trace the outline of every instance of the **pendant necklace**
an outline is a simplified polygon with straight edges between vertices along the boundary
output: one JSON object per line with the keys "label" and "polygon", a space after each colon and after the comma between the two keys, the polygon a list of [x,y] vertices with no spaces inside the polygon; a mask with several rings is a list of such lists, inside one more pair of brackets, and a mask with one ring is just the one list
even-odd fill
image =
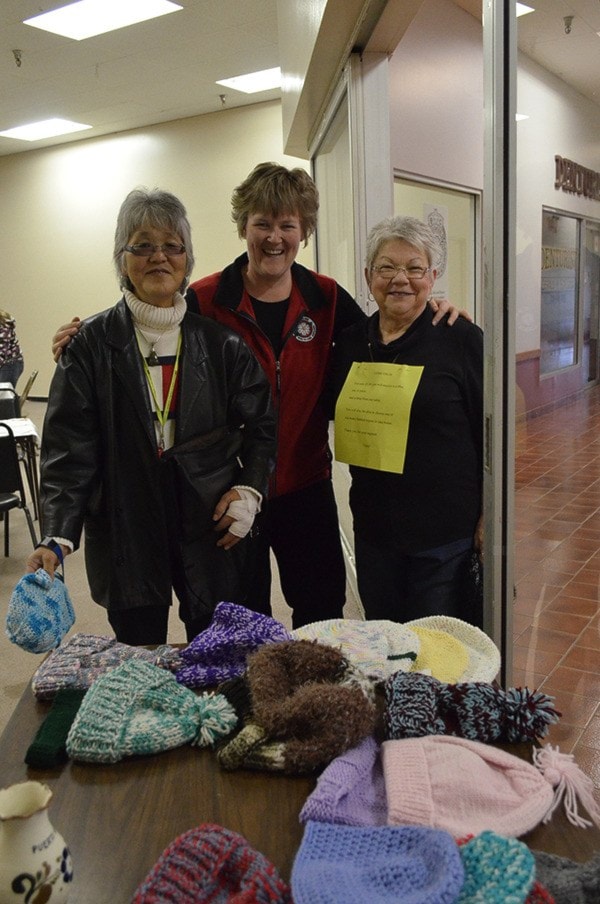
{"label": "pendant necklace", "polygon": [[160,360],[156,352],[156,346],[158,342],[162,338],[162,334],[157,337],[154,341],[150,340],[140,328],[136,325],[136,331],[142,336],[149,346],[149,353],[145,360],[148,365],[152,367],[156,366],[160,366]]}
{"label": "pendant necklace", "polygon": [[142,357],[144,370],[148,384],[154,403],[154,408],[158,423],[158,455],[161,456],[165,448],[165,440],[164,433],[170,410],[178,374],[182,338],[180,330],[178,338],[176,356],[166,400],[162,409],[159,404],[155,386],[148,366],[152,366],[151,354],[148,359]]}

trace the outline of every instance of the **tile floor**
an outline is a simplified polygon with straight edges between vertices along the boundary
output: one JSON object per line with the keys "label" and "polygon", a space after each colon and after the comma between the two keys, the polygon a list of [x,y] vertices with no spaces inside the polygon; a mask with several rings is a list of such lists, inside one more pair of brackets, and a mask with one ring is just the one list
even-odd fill
{"label": "tile floor", "polygon": [[575,755],[576,761],[600,788],[600,386],[586,391],[578,400],[516,426],[515,557],[516,600],[514,610],[514,657],[513,684],[539,688],[555,696],[562,718],[549,735],[548,741]]}

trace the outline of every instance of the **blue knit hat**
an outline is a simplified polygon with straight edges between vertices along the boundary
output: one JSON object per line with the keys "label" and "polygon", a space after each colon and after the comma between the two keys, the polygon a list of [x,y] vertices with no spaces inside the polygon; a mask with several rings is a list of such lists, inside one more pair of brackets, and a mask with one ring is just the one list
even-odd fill
{"label": "blue knit hat", "polygon": [[465,872],[465,881],[456,904],[525,904],[535,878],[535,863],[533,855],[524,843],[513,838],[506,838],[488,830],[469,840],[459,848]]}
{"label": "blue knit hat", "polygon": [[28,652],[41,653],[51,650],[58,646],[74,623],[75,615],[70,597],[63,579],[56,573],[53,579],[44,569],[40,568],[35,572],[26,574],[19,580],[10,597],[6,622],[6,633],[11,641]]}
{"label": "blue knit hat", "polygon": [[292,896],[295,904],[382,904],[386,902],[402,902],[406,904],[455,904],[464,881],[464,870],[458,846],[446,831],[421,827],[361,827],[337,825],[309,821],[293,865],[291,878]]}

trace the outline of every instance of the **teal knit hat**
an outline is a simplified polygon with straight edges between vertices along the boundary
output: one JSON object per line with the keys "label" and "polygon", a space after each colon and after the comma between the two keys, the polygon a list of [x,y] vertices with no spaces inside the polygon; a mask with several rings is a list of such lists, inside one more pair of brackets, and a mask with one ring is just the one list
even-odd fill
{"label": "teal knit hat", "polygon": [[102,763],[115,763],[127,756],[153,754],[190,743],[202,746],[211,746],[219,736],[229,734],[235,726],[237,717],[233,708],[223,695],[206,693],[200,696],[179,684],[171,673],[142,660],[129,660],[97,679],[86,694],[67,737],[66,747],[69,757],[75,760]]}

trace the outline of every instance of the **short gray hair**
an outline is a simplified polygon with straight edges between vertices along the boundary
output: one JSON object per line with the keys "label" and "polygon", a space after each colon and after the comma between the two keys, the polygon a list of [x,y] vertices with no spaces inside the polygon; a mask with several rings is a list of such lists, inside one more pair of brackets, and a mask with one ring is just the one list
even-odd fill
{"label": "short gray hair", "polygon": [[403,240],[416,248],[426,256],[430,267],[435,267],[440,255],[440,249],[438,241],[429,226],[417,218],[405,216],[395,216],[382,220],[371,229],[368,235],[366,245],[366,267],[370,272],[382,245],[389,241],[398,240]]}
{"label": "short gray hair", "polygon": [[169,192],[158,189],[137,188],[129,192],[122,204],[118,214],[114,240],[113,260],[121,288],[134,289],[127,276],[123,272],[124,249],[131,235],[140,228],[149,226],[168,231],[181,236],[187,255],[185,278],[179,291],[184,291],[194,266],[194,258],[190,225],[185,207],[177,197]]}

